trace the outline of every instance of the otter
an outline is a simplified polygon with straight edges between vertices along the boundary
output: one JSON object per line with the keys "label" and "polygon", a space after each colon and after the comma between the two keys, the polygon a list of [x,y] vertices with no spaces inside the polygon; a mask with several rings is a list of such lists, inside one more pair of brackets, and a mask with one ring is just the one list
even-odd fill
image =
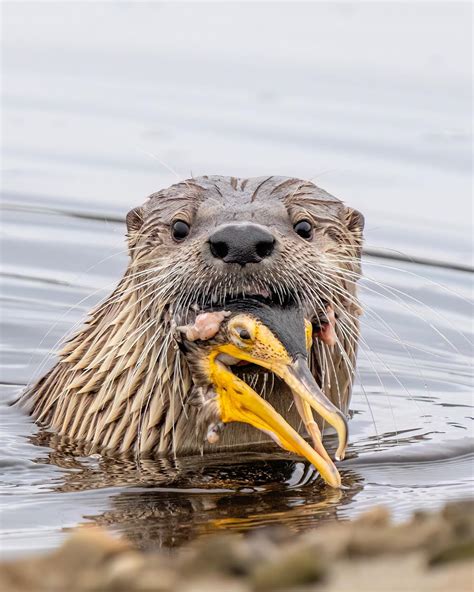
{"label": "otter", "polygon": [[[269,436],[244,423],[230,423],[216,443],[204,442],[198,429],[200,408],[193,399],[193,378],[184,355],[177,344],[175,327],[192,322],[196,310],[212,307],[223,310],[228,299],[255,297],[266,303],[299,307],[313,325],[314,342],[309,361],[311,372],[325,395],[343,414],[347,414],[355,368],[361,309],[357,294],[363,236],[363,215],[309,181],[275,176],[242,179],[220,176],[204,176],[183,181],[149,196],[142,206],[132,209],[126,217],[129,264],[115,291],[91,312],[83,327],[62,346],[57,363],[46,375],[25,390],[20,399],[38,423],[75,442],[82,442],[88,451],[146,455],[186,455],[200,452],[271,449],[276,445]],[[290,407],[286,384],[262,371],[242,375],[295,430],[302,423],[294,405]]]}

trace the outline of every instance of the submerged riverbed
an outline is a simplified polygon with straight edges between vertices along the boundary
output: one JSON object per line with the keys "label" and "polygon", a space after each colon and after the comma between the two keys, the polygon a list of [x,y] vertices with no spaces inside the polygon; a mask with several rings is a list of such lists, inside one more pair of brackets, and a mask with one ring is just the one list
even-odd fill
{"label": "submerged riverbed", "polygon": [[[262,54],[253,29],[245,31],[245,50],[238,54],[223,42],[230,17],[209,5],[193,13],[193,24],[214,31],[191,55],[182,53],[180,44],[194,28],[186,24],[184,8],[94,4],[87,10],[30,6],[31,23],[11,4],[6,11],[11,27],[6,41],[3,109],[7,131],[4,152],[2,246],[1,469],[2,554],[14,555],[57,546],[72,526],[92,521],[126,534],[143,548],[173,547],[209,533],[229,529],[243,531],[278,522],[300,532],[332,518],[346,519],[383,501],[399,520],[417,508],[429,509],[473,494],[472,283],[468,218],[470,213],[469,96],[459,40],[436,62],[438,34],[465,21],[462,12],[435,10],[424,20],[424,50],[416,46],[417,29],[405,29],[405,23],[420,16],[421,7],[393,13],[385,40],[376,38],[388,62],[381,64],[369,51],[371,27],[388,27],[380,10],[306,7],[308,19],[339,28],[355,49],[351,65],[336,49],[325,61],[318,50],[327,37],[311,41],[298,33],[308,25],[283,7],[275,12],[277,34],[287,35],[290,56]],[[77,456],[74,450],[49,448],[50,439],[10,403],[33,376],[39,376],[54,360],[48,355],[91,307],[112,290],[126,266],[124,215],[148,194],[177,180],[171,166],[181,179],[193,174],[218,173],[244,176],[271,173],[307,177],[366,214],[367,240],[361,296],[365,308],[347,460],[339,464],[345,488],[339,492],[323,487],[309,467],[283,453],[133,462]],[[399,59],[409,65],[403,75],[389,59],[388,44],[402,29],[406,38]],[[127,26],[135,18],[137,30],[154,32],[151,22],[159,23],[159,35],[148,43]],[[230,11],[234,27],[250,16],[244,8]],[[356,43],[353,30],[364,30],[367,47]],[[257,5],[251,17],[263,24],[266,13]],[[439,82],[439,68],[450,83],[450,92]],[[99,22],[106,17],[111,29],[101,33]],[[264,32],[270,44],[276,32]]]}

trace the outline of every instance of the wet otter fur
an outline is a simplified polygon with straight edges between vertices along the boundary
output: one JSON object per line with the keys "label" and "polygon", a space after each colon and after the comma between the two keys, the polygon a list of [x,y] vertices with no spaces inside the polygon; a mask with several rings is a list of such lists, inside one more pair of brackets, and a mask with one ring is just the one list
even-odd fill
{"label": "wet otter fur", "polygon": [[[216,176],[204,176],[187,180],[151,195],[144,204],[127,214],[127,231],[130,259],[128,267],[114,292],[91,312],[83,328],[70,338],[59,353],[59,361],[44,377],[26,390],[21,399],[36,421],[75,441],[87,443],[89,451],[109,450],[114,452],[142,454],[192,454],[203,450],[202,436],[197,429],[200,409],[191,399],[192,379],[188,366],[174,340],[173,325],[187,323],[194,316],[196,307],[212,304],[223,307],[227,298],[254,295],[276,302],[292,301],[298,304],[317,327],[324,323],[327,306],[330,302],[337,316],[336,331],[338,343],[333,347],[315,341],[310,359],[312,372],[328,397],[345,413],[349,404],[359,332],[358,317],[360,313],[356,283],[360,274],[363,216],[309,181],[274,176],[245,179]],[[253,231],[272,235],[271,249],[244,263],[227,258],[211,239],[229,227],[246,230],[243,236],[250,236]],[[274,446],[265,436],[249,426],[236,423],[228,426],[218,445],[204,444],[204,450],[253,449],[261,445]],[[265,374],[248,378],[256,389],[298,430],[300,423],[281,382],[269,380]],[[308,222],[310,230],[304,223],[304,237],[297,233],[298,222]],[[181,231],[173,236],[179,220]],[[184,227],[190,233],[182,237]]]}

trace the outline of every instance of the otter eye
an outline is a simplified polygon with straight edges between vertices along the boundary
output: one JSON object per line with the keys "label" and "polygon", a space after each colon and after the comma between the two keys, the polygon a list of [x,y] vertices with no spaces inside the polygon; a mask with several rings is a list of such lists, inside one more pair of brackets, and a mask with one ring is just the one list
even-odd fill
{"label": "otter eye", "polygon": [[313,232],[313,227],[311,223],[307,220],[301,220],[294,225],[294,229],[297,234],[307,240],[311,240]]}
{"label": "otter eye", "polygon": [[176,220],[172,225],[172,235],[175,240],[180,241],[184,240],[188,236],[190,232],[190,225],[185,222],[181,220]]}
{"label": "otter eye", "polygon": [[247,328],[241,327],[239,327],[235,329],[240,339],[244,341],[248,341],[251,340],[251,335]]}

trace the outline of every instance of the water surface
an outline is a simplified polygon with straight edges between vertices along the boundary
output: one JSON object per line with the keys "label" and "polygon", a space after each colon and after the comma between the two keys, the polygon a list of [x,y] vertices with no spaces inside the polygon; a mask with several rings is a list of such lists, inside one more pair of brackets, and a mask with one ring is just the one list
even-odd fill
{"label": "water surface", "polygon": [[[297,14],[285,4],[274,9],[274,27],[266,27],[266,6],[219,8],[215,5],[114,5],[79,3],[66,11],[63,4],[22,5],[5,8],[4,94],[2,103],[4,123],[1,361],[2,553],[17,554],[57,546],[71,526],[94,521],[125,533],[144,547],[171,546],[223,529],[245,530],[282,522],[297,531],[313,527],[324,520],[352,518],[375,503],[387,503],[399,519],[416,508],[434,508],[449,500],[473,495],[472,292],[470,224],[470,73],[466,7],[394,6],[303,5]],[[126,266],[123,216],[149,193],[193,172],[237,175],[286,174],[309,178],[364,212],[367,220],[367,244],[361,295],[365,310],[347,458],[340,466],[345,489],[339,492],[323,487],[310,468],[282,453],[130,462],[98,457],[83,458],[72,449],[54,446],[54,436],[40,433],[28,417],[8,404],[34,376],[39,376],[53,361],[49,355],[95,303],[111,291]]]}

